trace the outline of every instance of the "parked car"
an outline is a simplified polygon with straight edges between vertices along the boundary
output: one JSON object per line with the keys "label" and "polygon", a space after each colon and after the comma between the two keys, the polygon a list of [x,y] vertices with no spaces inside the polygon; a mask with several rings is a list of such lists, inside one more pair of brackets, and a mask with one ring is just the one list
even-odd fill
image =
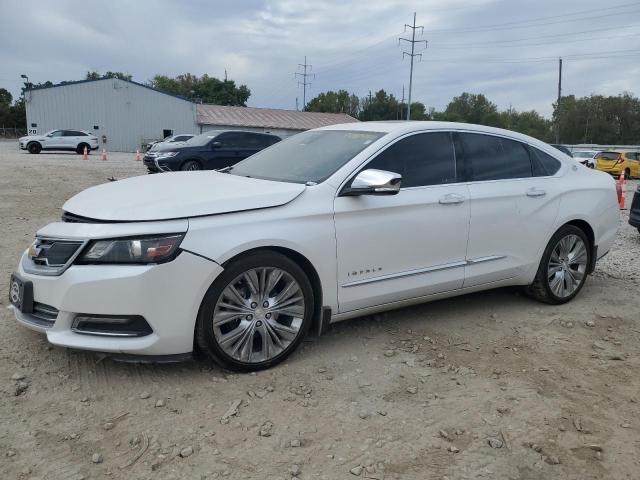
{"label": "parked car", "polygon": [[629,224],[637,228],[640,233],[640,186],[638,186],[634,195],[631,206],[629,212]]}
{"label": "parked car", "polygon": [[79,154],[83,154],[85,146],[89,152],[98,148],[98,138],[88,132],[80,130],[53,130],[43,135],[30,135],[19,138],[19,148],[27,151],[32,154],[39,154],[42,150],[73,151]]}
{"label": "parked car", "polygon": [[123,354],[146,355],[146,359],[179,359],[190,355],[194,345],[225,367],[241,371],[262,369],[283,361],[310,331],[321,333],[333,322],[408,305],[497,287],[519,285],[536,300],[559,305],[577,296],[597,262],[614,244],[619,214],[614,180],[601,172],[581,168],[547,144],[521,134],[490,127],[441,122],[364,122],[330,126],[297,134],[221,172],[181,172],[170,175],[139,176],[89,188],[64,203],[63,223],[52,223],[39,230],[31,247],[24,253],[10,282],[11,301],[18,323],[46,334],[49,342],[62,346]]}
{"label": "parked car", "polygon": [[595,168],[595,157],[599,152],[597,151],[590,150],[586,151],[581,151],[573,152],[573,157],[582,164],[590,168]]}
{"label": "parked car", "polygon": [[155,141],[147,143],[146,146],[145,152],[148,151],[153,150],[160,146],[172,145],[179,144],[183,143],[195,136],[194,134],[180,134],[167,137],[162,140]]}
{"label": "parked car", "polygon": [[596,164],[596,169],[618,177],[623,171],[626,178],[640,177],[640,152],[635,151],[617,150],[600,152],[595,156]]}
{"label": "parked car", "polygon": [[174,171],[216,170],[233,165],[267,147],[281,141],[280,137],[268,134],[240,131],[210,131],[194,137],[179,145],[163,145],[146,153],[143,160],[150,173]]}
{"label": "parked car", "polygon": [[564,145],[554,144],[549,144],[553,147],[565,154],[571,157],[573,156],[571,151],[566,147]]}

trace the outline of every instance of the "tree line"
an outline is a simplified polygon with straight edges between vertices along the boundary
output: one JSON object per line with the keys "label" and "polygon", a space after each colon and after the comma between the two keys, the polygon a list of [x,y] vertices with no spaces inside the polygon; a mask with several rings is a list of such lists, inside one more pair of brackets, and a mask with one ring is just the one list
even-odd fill
{"label": "tree line", "polygon": [[[640,99],[627,92],[614,96],[591,95],[579,98],[572,95],[561,97],[559,106],[554,102],[552,119],[545,118],[534,110],[521,111],[511,108],[502,111],[484,95],[465,92],[453,98],[443,110],[427,109],[422,102],[411,102],[411,119],[464,122],[504,128],[526,134],[547,142],[553,142],[558,132],[561,143],[640,144]],[[322,92],[307,103],[303,110],[313,112],[345,113],[362,121],[383,120],[399,120],[406,119],[408,104],[382,89],[363,98],[343,90]],[[220,79],[205,74],[201,76],[186,73],[175,76],[155,75],[146,85],[196,102],[221,105],[245,106],[252,93],[246,85],[236,85],[235,81],[226,78]],[[26,128],[24,99],[26,88],[48,87],[55,85],[50,81],[34,84],[24,84],[20,98],[14,100],[8,90],[0,89],[0,126]],[[86,72],[85,79],[116,78],[131,81],[133,76],[126,73],[109,71],[103,74],[95,71]],[[66,80],[60,84],[73,83]]]}
{"label": "tree line", "polygon": [[[453,98],[443,110],[427,109],[422,102],[411,102],[411,119],[462,122],[498,127],[520,132],[550,143],[555,141],[557,128],[561,143],[572,144],[586,143],[607,144],[640,144],[640,99],[627,92],[614,96],[594,95],[578,98],[572,95],[560,98],[560,109],[557,103],[553,103],[553,115],[551,119],[547,119],[534,110],[521,111],[511,108],[502,111],[484,95],[465,92]],[[307,103],[305,110],[314,112],[346,113],[362,121],[379,120],[400,120],[406,118],[408,105],[382,89],[372,94],[361,98],[344,90],[330,91],[320,94]]]}

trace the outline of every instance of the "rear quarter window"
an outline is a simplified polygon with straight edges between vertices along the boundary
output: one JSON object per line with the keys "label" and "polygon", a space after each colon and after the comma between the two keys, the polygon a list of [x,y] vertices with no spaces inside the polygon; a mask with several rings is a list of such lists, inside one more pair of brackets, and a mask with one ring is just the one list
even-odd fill
{"label": "rear quarter window", "polygon": [[555,174],[560,169],[561,163],[560,161],[548,154],[534,147],[529,146],[533,169],[533,175],[537,177],[542,176],[550,176]]}

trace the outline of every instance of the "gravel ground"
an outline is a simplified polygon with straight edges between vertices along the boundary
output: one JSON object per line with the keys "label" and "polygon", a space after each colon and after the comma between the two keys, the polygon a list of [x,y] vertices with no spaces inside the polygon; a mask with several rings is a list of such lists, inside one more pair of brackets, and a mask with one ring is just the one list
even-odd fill
{"label": "gravel ground", "polygon": [[[628,211],[622,211],[618,240],[576,300],[564,306],[545,306],[532,301],[513,289],[501,289],[413,307],[334,325],[326,336],[308,339],[284,365],[253,375],[233,375],[201,360],[168,366],[117,364],[98,355],[51,347],[41,335],[18,326],[7,306],[8,276],[39,227],[60,217],[62,203],[73,194],[113,176],[120,178],[145,173],[132,154],[112,154],[105,163],[94,153],[87,162],[74,154],[29,155],[18,151],[15,142],[0,142],[0,317],[0,478],[5,479],[214,479],[348,479],[358,477],[376,479],[637,479],[640,471],[640,437],[639,314],[640,234],[626,223]],[[637,184],[629,181],[628,203]]]}

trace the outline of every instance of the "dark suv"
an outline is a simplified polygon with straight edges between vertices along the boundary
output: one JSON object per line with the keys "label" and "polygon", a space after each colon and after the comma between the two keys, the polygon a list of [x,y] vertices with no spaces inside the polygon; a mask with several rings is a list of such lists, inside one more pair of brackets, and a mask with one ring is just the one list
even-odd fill
{"label": "dark suv", "polygon": [[181,145],[161,147],[154,151],[145,153],[144,164],[151,173],[172,171],[207,170],[217,170],[234,164],[281,140],[282,138],[269,134],[241,131],[210,131],[194,137]]}

